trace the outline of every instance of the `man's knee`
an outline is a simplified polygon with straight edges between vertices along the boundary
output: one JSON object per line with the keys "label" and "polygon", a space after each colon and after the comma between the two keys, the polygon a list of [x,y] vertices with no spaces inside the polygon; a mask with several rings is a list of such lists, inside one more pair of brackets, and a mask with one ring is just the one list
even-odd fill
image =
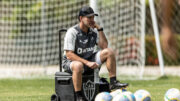
{"label": "man's knee", "polygon": [[84,67],[83,63],[78,61],[73,61],[71,65],[72,71],[72,72],[83,73],[84,69],[83,67]]}
{"label": "man's knee", "polygon": [[107,56],[114,56],[114,52],[111,48],[107,48],[103,50],[103,53]]}

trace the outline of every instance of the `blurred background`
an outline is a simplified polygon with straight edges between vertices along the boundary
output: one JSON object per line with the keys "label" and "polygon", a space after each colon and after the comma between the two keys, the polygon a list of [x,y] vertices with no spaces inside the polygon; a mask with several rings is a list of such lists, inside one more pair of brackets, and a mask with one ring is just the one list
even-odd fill
{"label": "blurred background", "polygon": [[[93,2],[90,0],[0,0],[0,77],[24,77],[28,76],[31,77],[37,75],[54,75],[55,72],[59,71],[59,40],[61,40],[63,46],[63,38],[65,33],[62,33],[62,39],[59,39],[58,34],[60,29],[65,28],[67,29],[72,26],[78,23],[77,15],[79,10],[82,6],[89,5]],[[145,67],[145,74],[152,75],[155,71],[156,75],[160,75],[159,70],[159,63],[156,46],[151,17],[151,13],[148,0],[144,3],[139,0],[97,0],[95,4],[97,8],[96,10],[99,14],[97,21],[104,29],[104,31],[110,43],[109,46],[114,49],[117,57],[117,64],[118,68],[130,68],[128,76],[135,73],[135,75],[141,71],[141,67]],[[160,40],[163,57],[165,68],[165,73],[174,74],[178,75],[180,60],[180,23],[180,2],[177,0],[154,0],[155,4],[155,9],[157,17],[158,28],[160,33]],[[131,67],[138,68],[136,72]],[[145,23],[141,22],[144,18]],[[125,72],[121,69],[123,74]],[[143,16],[144,12],[146,16]],[[143,30],[145,27],[145,33]]]}

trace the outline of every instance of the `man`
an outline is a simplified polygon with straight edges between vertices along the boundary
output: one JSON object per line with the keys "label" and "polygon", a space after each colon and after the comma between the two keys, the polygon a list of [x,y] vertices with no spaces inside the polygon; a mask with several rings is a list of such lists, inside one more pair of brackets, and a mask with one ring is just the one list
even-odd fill
{"label": "man", "polygon": [[[92,8],[86,6],[82,8],[81,9],[79,13],[79,24],[76,25],[72,27],[67,31],[64,42],[64,47],[65,55],[63,61],[63,67],[66,72],[72,73],[72,78],[75,91],[76,95],[77,101],[84,101],[84,99],[81,93],[82,79],[82,74],[89,74],[93,73],[93,69],[97,68],[104,62],[106,62],[106,65],[109,72],[110,82],[110,89],[113,89],[120,88],[128,86],[128,84],[126,83],[120,83],[120,82],[116,80],[116,61],[114,53],[112,49],[108,48],[108,42],[103,32],[103,28],[102,28],[97,24],[96,24],[94,20],[94,16],[98,16],[98,14],[95,14]],[[97,44],[102,50],[97,52],[96,51],[95,47],[96,47]]]}

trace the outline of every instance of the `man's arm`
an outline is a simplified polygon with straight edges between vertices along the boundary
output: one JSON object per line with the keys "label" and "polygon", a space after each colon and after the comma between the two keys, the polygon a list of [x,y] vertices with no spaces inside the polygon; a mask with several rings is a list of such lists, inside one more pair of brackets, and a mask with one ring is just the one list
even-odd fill
{"label": "man's arm", "polygon": [[98,44],[101,49],[104,49],[108,47],[108,42],[105,36],[103,31],[99,31],[99,40]]}
{"label": "man's arm", "polygon": [[91,68],[93,69],[99,67],[99,65],[95,62],[91,62],[84,59],[75,54],[73,51],[67,50],[66,51],[66,55],[67,59],[74,61],[79,61]]}
{"label": "man's arm", "polygon": [[[101,49],[104,49],[108,47],[108,42],[106,37],[103,31],[98,31],[99,33],[99,40],[98,44]],[[102,28],[97,24],[95,22],[95,26],[94,27],[98,29]]]}

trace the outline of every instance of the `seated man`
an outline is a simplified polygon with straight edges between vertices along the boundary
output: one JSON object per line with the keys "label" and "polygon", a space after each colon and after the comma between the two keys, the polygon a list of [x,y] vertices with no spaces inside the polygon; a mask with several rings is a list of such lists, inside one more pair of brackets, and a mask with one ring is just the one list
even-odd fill
{"label": "seated man", "polygon": [[[86,6],[80,9],[78,20],[79,18],[79,24],[76,25],[72,27],[67,31],[64,41],[64,47],[65,55],[63,59],[63,67],[66,72],[72,73],[72,78],[75,91],[77,100],[75,101],[84,101],[84,98],[81,93],[82,81],[82,74],[91,74],[93,73],[93,69],[97,68],[104,62],[106,62],[106,65],[109,72],[110,82],[110,87],[111,91],[113,89],[120,88],[128,86],[128,84],[126,83],[120,83],[120,82],[116,80],[116,62],[115,55],[112,49],[108,48],[108,42],[103,32],[103,28],[102,28],[97,24],[96,24],[94,20],[94,16],[98,16],[98,15],[94,13],[93,9],[90,7],[86,7]],[[96,49],[96,45],[98,45],[102,50],[97,52]]]}

